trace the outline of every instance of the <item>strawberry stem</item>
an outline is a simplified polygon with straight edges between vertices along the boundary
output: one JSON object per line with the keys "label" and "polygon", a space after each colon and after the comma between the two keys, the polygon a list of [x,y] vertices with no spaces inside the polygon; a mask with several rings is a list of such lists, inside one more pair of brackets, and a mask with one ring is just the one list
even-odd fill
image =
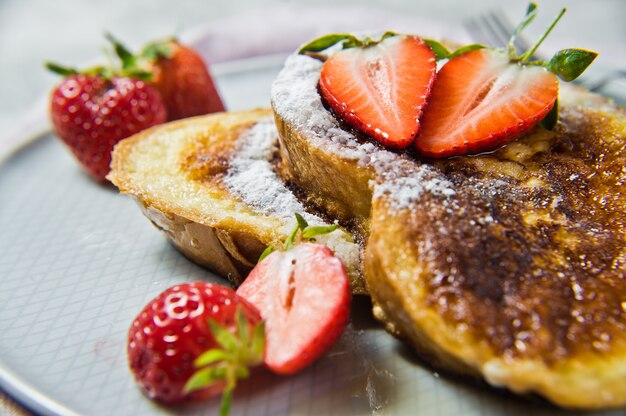
{"label": "strawberry stem", "polygon": [[232,396],[233,394],[232,389],[227,389],[223,392],[220,405],[220,416],[228,416],[232,402]]}
{"label": "strawberry stem", "polygon": [[519,61],[523,64],[526,64],[529,59],[533,56],[535,52],[547,37],[562,17],[565,13],[567,9],[563,8],[550,25],[543,34],[541,38],[527,51],[519,57]]}

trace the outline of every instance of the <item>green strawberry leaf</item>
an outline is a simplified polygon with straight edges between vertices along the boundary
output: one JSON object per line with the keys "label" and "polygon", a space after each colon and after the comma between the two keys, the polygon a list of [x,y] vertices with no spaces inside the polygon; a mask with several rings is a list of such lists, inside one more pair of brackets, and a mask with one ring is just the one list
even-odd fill
{"label": "green strawberry leaf", "polygon": [[337,227],[336,223],[331,225],[315,226],[311,226],[307,228],[302,231],[302,239],[311,239],[317,236],[327,234],[333,232]]}
{"label": "green strawberry leaf", "polygon": [[208,365],[213,364],[219,361],[226,361],[231,359],[231,355],[225,351],[220,349],[210,349],[199,356],[194,362],[194,366],[198,368],[207,366]]}
{"label": "green strawberry leaf", "polygon": [[599,55],[595,52],[582,49],[565,49],[557,52],[547,64],[549,70],[565,81],[571,81],[580,76],[595,59]]}
{"label": "green strawberry leaf", "polygon": [[257,262],[258,264],[270,254],[275,251],[275,248],[272,246],[268,246],[261,254]]}
{"label": "green strawberry leaf", "polygon": [[52,72],[53,72],[59,75],[65,76],[69,76],[78,74],[80,72],[76,69],[71,67],[65,67],[61,65],[51,62],[46,62],[45,67]]}
{"label": "green strawberry leaf", "polygon": [[151,71],[147,71],[138,69],[132,69],[134,70],[122,71],[122,75],[138,79],[145,81],[151,81],[153,75]]}
{"label": "green strawberry leaf", "polygon": [[116,54],[119,58],[122,64],[122,69],[126,69],[134,67],[136,63],[136,58],[128,48],[127,48],[118,40],[110,33],[106,32],[105,37],[113,46]]}
{"label": "green strawberry leaf", "polygon": [[301,214],[300,214],[296,212],[295,215],[299,228],[303,230],[308,227],[308,223]]}
{"label": "green strawberry leaf", "polygon": [[213,319],[209,319],[209,324],[213,335],[217,343],[225,350],[229,352],[236,351],[239,344],[237,337],[225,328],[220,325]]}
{"label": "green strawberry leaf", "polygon": [[449,54],[448,59],[451,59],[458,56],[463,54],[474,50],[483,49],[487,48],[487,46],[482,44],[471,44],[459,48],[457,49],[453,52]]}
{"label": "green strawberry leaf", "polygon": [[195,372],[188,380],[183,388],[183,392],[186,394],[206,387],[218,381],[224,381],[227,377],[227,369],[222,366],[212,366],[203,368]]}
{"label": "green strawberry leaf", "polygon": [[149,44],[143,49],[140,55],[143,58],[152,61],[156,60],[160,58],[172,58],[174,51],[171,43],[176,41],[172,38],[162,42],[157,42]]}
{"label": "green strawberry leaf", "polygon": [[237,378],[240,379],[246,379],[250,376],[250,372],[247,366],[243,366],[241,365],[236,367],[235,372]]}
{"label": "green strawberry leaf", "polygon": [[240,341],[242,345],[247,346],[249,342],[249,337],[250,333],[249,323],[245,314],[239,306],[236,311],[235,317],[237,326],[237,330]]}
{"label": "green strawberry leaf", "polygon": [[363,46],[364,47],[375,45],[390,37],[396,36],[398,33],[391,31],[385,31],[378,40],[367,37],[361,41],[355,38],[356,42],[352,40],[346,40],[343,45],[344,49]]}
{"label": "green strawberry leaf", "polygon": [[556,125],[558,120],[558,98],[555,102],[553,107],[549,113],[544,118],[540,123],[541,126],[547,130],[552,131]]}
{"label": "green strawberry leaf", "polygon": [[261,361],[263,356],[265,345],[265,326],[263,322],[262,322],[254,327],[253,332],[251,343],[251,353],[253,357]]}
{"label": "green strawberry leaf", "polygon": [[[344,48],[358,46],[362,45],[362,42],[352,34],[343,33],[339,34],[327,34],[313,40],[305,44],[298,49],[298,54],[304,54],[308,52],[320,52],[327,49],[332,46],[333,46],[342,41]],[[353,46],[346,46],[351,45]]]}
{"label": "green strawberry leaf", "polygon": [[435,58],[438,62],[440,60],[449,58],[450,54],[449,50],[441,43],[433,39],[428,39],[424,38],[423,40],[431,49],[435,55]]}

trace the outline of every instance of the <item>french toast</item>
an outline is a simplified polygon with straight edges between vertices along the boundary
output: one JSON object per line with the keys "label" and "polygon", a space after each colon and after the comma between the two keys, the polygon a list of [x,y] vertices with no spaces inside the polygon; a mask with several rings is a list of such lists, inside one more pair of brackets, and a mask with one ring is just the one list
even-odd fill
{"label": "french toast", "polygon": [[[320,217],[308,211],[279,179],[275,172],[277,133],[269,109],[260,109],[191,118],[173,122],[144,131],[119,143],[114,150],[109,179],[124,193],[133,196],[138,202],[143,212],[157,228],[161,230],[185,256],[238,284],[242,281],[255,264],[266,247],[281,245],[295,224],[294,212],[299,212],[312,225],[327,224]],[[362,276],[361,248],[350,233],[340,228],[331,233],[317,237],[318,241],[329,246],[344,263],[350,279],[353,293],[362,294],[366,292]]]}
{"label": "french toast", "polygon": [[623,188],[626,177],[626,110],[579,87],[560,86],[560,121],[552,132],[538,128],[491,154],[437,161],[422,161],[404,153],[385,150],[346,128],[323,104],[317,86],[322,62],[308,56],[292,54],[272,87],[272,106],[280,137],[283,174],[329,214],[354,225],[366,240],[365,277],[374,305],[374,313],[393,334],[409,342],[420,356],[450,371],[481,377],[494,386],[505,387],[517,393],[536,393],[563,407],[584,409],[626,406],[626,344],[626,199]]}

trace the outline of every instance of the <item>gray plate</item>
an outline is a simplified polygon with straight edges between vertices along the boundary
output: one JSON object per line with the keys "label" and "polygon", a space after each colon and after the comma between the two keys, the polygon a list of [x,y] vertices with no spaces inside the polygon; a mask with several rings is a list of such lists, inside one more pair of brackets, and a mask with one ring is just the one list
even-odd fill
{"label": "gray plate", "polygon": [[[18,142],[29,142],[0,159],[0,217],[0,387],[33,410],[43,414],[137,415],[160,414],[216,414],[218,399],[203,404],[169,408],[160,407],[143,397],[135,386],[126,365],[125,340],[129,324],[146,302],[171,285],[197,280],[223,281],[185,259],[148,222],[129,198],[119,195],[113,188],[94,184],[80,169],[60,142],[50,132],[33,138],[31,125],[23,127]],[[524,415],[530,414],[553,415],[563,413],[546,404],[523,400],[487,387],[440,376],[415,358],[407,349],[373,322],[367,302],[362,299],[355,302],[351,324],[335,348],[310,368],[293,377],[278,377],[260,369],[236,391],[232,415],[331,414]],[[218,84],[229,108],[234,110],[268,105],[270,85],[282,63],[282,57],[268,57],[215,66],[214,71]],[[34,125],[46,124],[42,111],[34,120]]]}

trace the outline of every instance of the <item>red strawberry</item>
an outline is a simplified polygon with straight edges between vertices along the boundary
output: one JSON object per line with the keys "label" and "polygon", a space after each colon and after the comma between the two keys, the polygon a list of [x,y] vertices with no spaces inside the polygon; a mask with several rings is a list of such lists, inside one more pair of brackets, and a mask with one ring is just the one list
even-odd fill
{"label": "red strawberry", "polygon": [[54,128],[57,134],[68,146],[83,166],[96,180],[103,181],[108,173],[112,149],[117,142],[144,129],[164,122],[166,118],[165,106],[157,90],[142,80],[123,77],[115,77],[108,79],[99,75],[74,74],[66,77],[54,90],[51,97],[51,116]]}
{"label": "red strawberry", "polygon": [[224,111],[225,108],[205,63],[198,53],[192,49],[174,42],[166,44],[172,49],[168,55],[161,54],[154,63],[152,82],[163,96],[168,115],[168,120],[173,120],[216,112]]}
{"label": "red strawberry", "polygon": [[236,292],[259,309],[266,325],[266,345],[264,363],[271,370],[280,374],[292,374],[309,365],[326,351],[338,340],[348,320],[351,295],[349,283],[343,264],[326,246],[309,243],[303,243],[284,251],[276,251],[264,258],[253,270]]}
{"label": "red strawberry", "polygon": [[247,367],[261,363],[263,348],[263,327],[259,313],[254,306],[235,294],[232,289],[208,283],[199,282],[174,286],[153,299],[133,321],[128,334],[128,358],[131,371],[147,397],[166,403],[188,400],[204,399],[224,391],[223,406],[228,406],[236,378],[246,377],[249,373]]}
{"label": "red strawberry", "polygon": [[326,60],[321,71],[319,87],[322,95],[334,112],[350,125],[389,147],[404,148],[411,144],[420,128],[419,119],[431,89],[436,73],[436,65],[434,53],[418,36],[390,36],[375,44],[367,43],[360,47],[353,47],[336,53]]}
{"label": "red strawberry", "polygon": [[558,80],[556,75],[539,66],[525,66],[515,63],[511,63],[506,55],[487,49],[481,49],[462,54],[450,60],[439,72],[427,107],[422,118],[422,129],[415,144],[419,152],[429,157],[444,157],[489,151],[518,138],[532,128],[548,114],[554,105],[558,94]]}

